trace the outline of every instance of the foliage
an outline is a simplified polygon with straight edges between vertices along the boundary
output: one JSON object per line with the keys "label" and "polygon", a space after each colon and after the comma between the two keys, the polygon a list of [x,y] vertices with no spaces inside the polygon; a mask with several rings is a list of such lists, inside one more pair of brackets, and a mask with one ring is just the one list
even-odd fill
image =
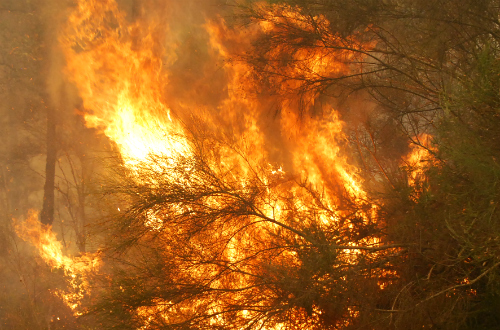
{"label": "foliage", "polygon": [[[477,60],[471,69],[470,76],[456,83],[456,90],[449,93],[443,103],[446,107],[445,113],[439,120],[434,142],[438,149],[436,154],[437,162],[427,170],[423,193],[418,198],[404,222],[408,222],[419,229],[419,244],[417,253],[422,260],[420,272],[415,276],[427,279],[419,284],[421,290],[431,292],[430,297],[443,290],[448,302],[443,303],[443,309],[450,308],[450,314],[455,314],[460,321],[454,327],[490,329],[495,328],[498,321],[496,314],[496,303],[500,287],[496,284],[499,274],[499,235],[497,203],[499,196],[498,188],[500,169],[497,161],[499,150],[496,141],[498,129],[498,68],[496,64],[496,51],[488,46],[477,54]],[[464,315],[463,320],[457,315]]]}

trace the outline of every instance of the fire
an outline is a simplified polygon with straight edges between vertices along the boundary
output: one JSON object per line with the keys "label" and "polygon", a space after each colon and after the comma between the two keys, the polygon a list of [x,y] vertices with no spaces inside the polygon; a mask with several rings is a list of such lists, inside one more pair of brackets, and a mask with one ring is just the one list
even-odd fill
{"label": "fire", "polygon": [[87,253],[77,257],[67,257],[62,251],[62,245],[57,239],[55,234],[50,227],[44,227],[38,220],[38,212],[31,210],[26,220],[22,222],[18,221],[14,221],[15,230],[19,237],[35,246],[43,260],[50,266],[57,269],[63,269],[65,275],[68,280],[68,287],[67,291],[58,289],[54,292],[57,296],[61,297],[65,304],[73,310],[76,315],[81,315],[81,302],[90,289],[90,285],[88,279],[88,275],[94,273],[100,266],[100,259],[98,254]]}
{"label": "fire", "polygon": [[433,162],[433,156],[431,152],[433,149],[431,145],[432,136],[426,134],[422,134],[414,138],[420,144],[411,144],[410,146],[411,150],[405,158],[404,161],[407,165],[410,171],[408,178],[408,184],[413,187],[416,187],[416,185],[421,179],[425,177],[424,173],[425,169],[429,167],[429,162]]}
{"label": "fire", "polygon": [[[316,207],[308,221],[317,221],[320,227],[334,229],[343,216],[340,196],[348,195],[357,203],[364,204],[368,197],[357,168],[349,163],[341,147],[346,141],[343,131],[344,123],[330,104],[323,107],[325,115],[301,117],[297,104],[283,98],[279,99],[280,114],[276,120],[268,120],[274,131],[262,124],[269,104],[267,100],[255,97],[256,82],[249,64],[238,62],[223,68],[227,82],[226,93],[213,113],[203,114],[204,124],[214,132],[230,126],[234,143],[215,144],[219,157],[209,165],[240,183],[239,190],[246,194],[246,181],[259,169],[258,178],[266,189],[257,203],[267,221],[244,224],[248,229],[233,232],[222,227],[219,232],[210,232],[210,239],[229,237],[220,256],[229,264],[238,264],[240,260],[254,259],[256,264],[267,256],[259,254],[259,249],[266,250],[265,242],[279,235],[280,226],[293,218],[293,212],[306,212],[308,207]],[[162,46],[160,41],[169,29],[156,18],[140,19],[130,23],[113,0],[80,0],[68,19],[67,25],[59,39],[67,62],[65,74],[78,90],[85,109],[84,117],[88,127],[98,128],[116,145],[125,166],[133,175],[135,181],[159,186],[147,173],[160,173],[173,182],[189,185],[197,179],[188,166],[184,177],[175,173],[175,167],[196,154],[187,133],[189,127],[180,119],[185,117],[171,110],[173,104],[187,104],[196,106],[200,102],[167,99],[164,90],[169,83],[169,65],[176,61],[175,45]],[[58,293],[72,309],[79,309],[84,293],[90,288],[85,276],[100,266],[97,256],[67,257],[61,251],[61,245],[51,230],[44,230],[36,220],[36,214],[32,213],[26,222],[18,226],[18,234],[24,239],[29,240],[38,248],[43,259],[53,268],[63,268],[73,291]],[[303,29],[311,28],[307,17],[289,7],[272,6],[267,12],[267,20],[255,24],[244,31],[230,31],[222,21],[206,23],[205,27],[209,36],[212,55],[228,59],[232,51],[227,46],[248,47],[253,36],[278,28],[284,20]],[[316,79],[330,73],[341,75],[353,69],[347,64],[354,55],[346,50],[333,54],[328,49],[312,46],[292,55],[300,65],[284,68],[284,74],[297,79],[291,81],[275,80],[283,93],[301,87],[301,78]],[[232,304],[246,297],[235,294],[231,297],[215,295],[198,301],[196,306],[156,299],[156,305],[136,308],[136,314],[143,318],[146,330],[156,314],[166,323],[176,317],[190,317],[193,310],[199,309],[212,312],[211,325],[226,322],[220,315],[220,299]],[[252,263],[246,269],[242,264],[240,274],[211,283],[214,292],[225,287],[239,288],[252,287]],[[168,212],[160,208],[147,210],[144,225],[151,231],[181,232],[183,228],[165,228],[161,212]],[[273,256],[284,264],[300,264],[297,254],[293,251]],[[210,265],[193,267],[192,277],[201,279],[215,271]],[[237,311],[240,319],[253,320],[261,307],[257,302],[253,309]],[[204,204],[216,207],[225,203],[218,194],[203,200]],[[348,263],[356,258],[358,251],[346,247],[342,262]],[[172,214],[182,215],[191,211],[180,203],[167,210]],[[323,191],[324,206],[319,206],[311,190]],[[327,29],[328,22],[324,17],[316,17],[317,28]],[[305,93],[304,98],[311,107],[318,96],[314,93]],[[300,323],[307,318],[303,310],[297,310],[294,318]],[[361,221],[369,222],[372,210],[358,214]],[[193,237],[191,244],[203,254],[203,245]],[[373,247],[380,242],[361,238],[361,242]],[[335,44],[339,42],[338,36],[330,36],[328,43]],[[273,56],[279,57],[287,50],[277,48]],[[276,144],[269,143],[269,135],[277,135]],[[311,325],[316,321],[320,312],[315,312]],[[283,324],[276,324],[275,329],[286,328]],[[77,285],[76,277],[83,279]],[[354,317],[357,312],[348,310]]]}
{"label": "fire", "polygon": [[69,17],[67,28],[59,40],[67,61],[66,74],[78,88],[85,108],[90,110],[84,114],[87,126],[99,128],[119,147],[120,152],[126,163],[132,166],[145,161],[152,154],[174,158],[179,155],[186,155],[190,152],[180,123],[174,119],[170,109],[166,106],[162,99],[161,89],[167,80],[164,69],[164,62],[173,60],[158,44],[158,39],[165,28],[158,23],[150,22],[145,26],[127,23],[124,15],[113,0],[78,1],[78,6]]}
{"label": "fire", "polygon": [[[162,87],[168,84],[168,71],[163,62],[175,62],[175,54],[165,52],[158,44],[159,33],[167,30],[154,21],[128,23],[113,1],[80,1],[77,8],[70,17],[68,27],[60,40],[68,63],[66,73],[78,88],[86,109],[85,119],[89,127],[99,127],[118,147],[127,165],[134,168],[138,163],[147,164],[151,155],[167,156],[173,163],[178,156],[190,157],[191,151],[181,122],[173,116],[162,94]],[[333,109],[325,109],[331,117],[306,121],[302,129],[297,130],[297,124],[301,119],[296,116],[297,111],[284,101],[280,128],[285,138],[292,142],[285,146],[293,155],[293,166],[296,172],[307,170],[303,175],[316,187],[332,187],[339,180],[350,193],[361,199],[366,199],[354,167],[349,165],[341,154],[338,145],[342,140],[342,123]],[[257,121],[265,105],[250,94],[254,83],[249,75],[250,69],[245,63],[238,63],[225,69],[228,79],[228,96],[219,107],[226,124],[235,127],[242,125],[233,121],[242,121],[245,127],[238,133],[240,141],[247,143],[245,150],[248,159],[254,164],[265,162],[268,157],[268,147]],[[294,67],[294,75],[305,73],[321,76],[327,72],[345,73],[349,69],[339,58],[353,56],[348,54],[331,54],[320,48],[319,53],[298,54],[300,62],[304,67]],[[234,32],[215,22],[210,22],[205,26],[211,37],[211,47],[223,57],[229,57],[230,52],[223,44],[223,39],[247,40],[244,35],[255,31]],[[289,19],[307,29],[304,17],[287,7],[283,8],[275,6],[275,12],[267,11],[268,23],[259,22],[261,31],[278,28],[282,19]],[[232,168],[237,161],[243,172],[248,172],[248,167],[229,149],[223,155],[222,164]],[[247,109],[242,118],[236,115],[241,109]],[[330,192],[333,203],[339,190]],[[329,24],[325,18],[320,18],[321,25]],[[140,36],[140,44],[134,39]],[[315,95],[310,95],[311,103]],[[332,36],[333,43],[336,37]]]}
{"label": "fire", "polygon": [[[326,189],[327,197],[333,205],[338,202],[337,196],[346,191],[359,201],[366,200],[367,196],[362,187],[362,181],[357,168],[348,162],[340,146],[345,144],[346,138],[343,132],[343,123],[334,109],[326,104],[321,107],[322,116],[299,115],[302,111],[306,112],[315,105],[318,94],[312,86],[326,77],[332,78],[361,70],[354,63],[360,63],[357,52],[344,50],[343,43],[347,40],[328,33],[322,35],[327,39],[311,41],[311,44],[302,39],[299,32],[293,37],[265,53],[270,59],[270,68],[263,68],[264,71],[277,72],[271,76],[269,83],[277,87],[279,95],[278,102],[280,111],[275,124],[280,133],[282,146],[280,152],[290,152],[291,164],[287,164],[287,172],[299,174],[313,186],[319,189]],[[247,28],[236,30],[228,29],[223,20],[211,21],[205,25],[209,33],[211,46],[223,59],[230,60],[232,53],[248,53],[252,42],[259,42],[259,37],[271,32],[279,36],[284,26],[291,26],[292,31],[328,31],[329,21],[323,16],[312,17],[302,13],[295,7],[284,5],[266,5],[262,3],[254,5],[260,18]],[[262,93],[258,78],[259,74],[246,62],[236,61],[225,67],[228,80],[228,97],[221,108],[222,113],[232,127],[241,127],[242,118],[245,124],[239,137],[245,141],[253,141],[250,153],[251,159],[266,159],[275,149],[270,147],[261,126],[256,124],[258,119],[264,117],[269,106],[265,100],[255,98],[255,93]],[[362,44],[354,36],[347,39],[352,49],[373,48],[372,43]],[[238,109],[245,109],[241,119]],[[294,48],[295,43],[301,44],[300,48]],[[306,109],[298,109],[302,105]]]}

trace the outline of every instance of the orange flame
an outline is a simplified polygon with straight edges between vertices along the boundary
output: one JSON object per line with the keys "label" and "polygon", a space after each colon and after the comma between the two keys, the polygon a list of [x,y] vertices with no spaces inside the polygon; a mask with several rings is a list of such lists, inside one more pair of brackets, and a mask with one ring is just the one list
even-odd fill
{"label": "orange flame", "polygon": [[431,145],[432,137],[428,134],[420,134],[419,136],[415,137],[415,141],[418,141],[419,144],[414,144],[414,143],[410,145],[411,150],[404,160],[410,170],[408,178],[408,184],[414,188],[419,180],[425,177],[424,173],[425,169],[429,167],[429,162],[433,162],[433,156],[430,151],[434,150]]}
{"label": "orange flame", "polygon": [[79,1],[77,9],[73,11],[68,20],[67,29],[60,39],[61,45],[67,59],[66,74],[77,86],[85,108],[93,110],[84,114],[88,126],[101,128],[108,137],[117,144],[126,163],[133,165],[144,161],[152,154],[160,155],[172,158],[180,154],[189,154],[189,148],[183,136],[183,129],[179,122],[174,119],[170,110],[162,100],[161,89],[167,79],[163,71],[164,59],[170,57],[158,45],[158,36],[164,27],[154,22],[142,27],[137,24],[127,24],[123,13],[118,10],[116,3],[112,0]]}
{"label": "orange flame", "polygon": [[55,294],[63,299],[66,305],[72,309],[76,315],[81,315],[80,306],[85,294],[89,292],[90,288],[88,280],[88,275],[96,271],[100,265],[100,259],[98,254],[92,254],[88,253],[77,257],[67,257],[62,251],[62,245],[58,240],[50,227],[45,227],[38,221],[38,211],[30,210],[27,219],[23,222],[14,220],[14,224],[17,235],[22,239],[34,245],[42,258],[51,268],[63,269],[65,275],[68,279],[68,287],[67,291],[56,289]]}

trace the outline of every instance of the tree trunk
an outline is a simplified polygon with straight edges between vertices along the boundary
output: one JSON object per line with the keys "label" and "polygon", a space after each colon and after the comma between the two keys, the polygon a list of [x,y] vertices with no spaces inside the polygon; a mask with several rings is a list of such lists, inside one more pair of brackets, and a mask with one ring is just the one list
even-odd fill
{"label": "tree trunk", "polygon": [[47,225],[52,225],[54,218],[55,197],[54,193],[55,185],[55,169],[57,152],[55,112],[54,109],[47,108],[47,124],[46,145],[47,151],[46,166],[45,179],[43,203],[42,212],[41,210],[40,219],[41,223]]}

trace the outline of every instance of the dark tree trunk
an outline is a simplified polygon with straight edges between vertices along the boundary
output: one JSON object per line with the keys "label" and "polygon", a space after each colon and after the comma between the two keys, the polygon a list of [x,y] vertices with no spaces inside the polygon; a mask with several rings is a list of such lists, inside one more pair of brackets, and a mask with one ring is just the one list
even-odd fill
{"label": "dark tree trunk", "polygon": [[47,225],[52,225],[54,218],[55,197],[54,193],[55,185],[55,169],[57,152],[56,133],[55,110],[48,108],[47,111],[47,126],[46,143],[47,153],[46,166],[45,179],[43,203],[42,212],[41,210],[40,219],[41,223]]}

